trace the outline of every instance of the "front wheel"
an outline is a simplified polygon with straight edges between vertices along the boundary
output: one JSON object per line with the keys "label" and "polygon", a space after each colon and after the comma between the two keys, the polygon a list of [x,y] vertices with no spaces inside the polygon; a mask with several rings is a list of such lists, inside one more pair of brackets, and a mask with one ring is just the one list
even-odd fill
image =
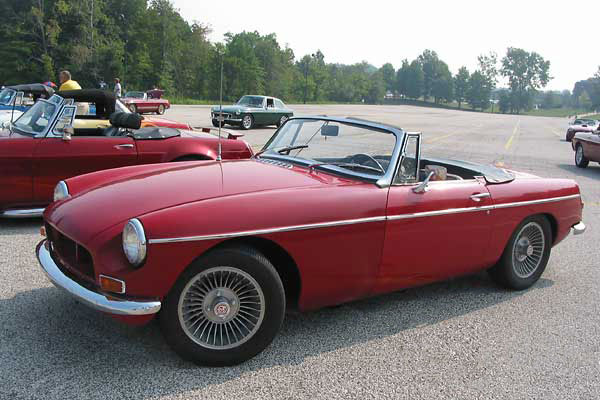
{"label": "front wheel", "polygon": [[583,147],[580,143],[577,143],[576,147],[575,156],[575,163],[577,167],[581,168],[585,168],[589,165],[589,160],[585,157]]}
{"label": "front wheel", "polygon": [[[212,119],[212,123],[213,127],[217,127],[218,129],[219,125],[219,121],[215,119]],[[225,124],[221,124],[222,127]]]}
{"label": "front wheel", "polygon": [[158,107],[157,114],[159,115],[163,115],[165,112],[165,106],[161,104]]}
{"label": "front wheel", "polygon": [[273,266],[263,255],[250,248],[244,247],[232,247],[213,251],[197,260],[180,277],[165,300],[160,315],[161,328],[168,343],[181,357],[201,365],[214,366],[228,366],[238,364],[253,357],[262,351],[271,343],[281,326],[285,311],[285,295],[281,280]]}
{"label": "front wheel", "polygon": [[247,130],[251,129],[254,125],[254,117],[253,119],[252,115],[245,115],[242,119],[241,125],[242,129]]}
{"label": "front wheel", "polygon": [[131,104],[128,106],[129,110],[133,113],[136,113],[137,112],[137,108],[135,104]]}
{"label": "front wheel", "polygon": [[517,227],[507,245],[498,263],[488,271],[495,282],[509,289],[522,290],[530,287],[539,279],[546,267],[551,252],[551,229],[548,220],[543,216],[533,216],[527,218]]}

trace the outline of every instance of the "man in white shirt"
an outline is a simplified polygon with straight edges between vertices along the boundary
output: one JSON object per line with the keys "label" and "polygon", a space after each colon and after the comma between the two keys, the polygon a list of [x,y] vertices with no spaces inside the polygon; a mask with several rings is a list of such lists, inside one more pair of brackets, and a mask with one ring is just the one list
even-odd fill
{"label": "man in white shirt", "polygon": [[115,82],[114,91],[116,97],[119,98],[122,96],[122,91],[121,87],[120,80],[119,78],[115,78]]}

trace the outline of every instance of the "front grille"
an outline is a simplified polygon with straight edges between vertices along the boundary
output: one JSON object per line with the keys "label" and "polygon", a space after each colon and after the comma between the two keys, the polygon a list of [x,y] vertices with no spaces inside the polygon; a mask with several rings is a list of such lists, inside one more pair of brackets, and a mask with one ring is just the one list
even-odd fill
{"label": "front grille", "polygon": [[[223,118],[226,119],[231,119],[231,114],[226,113],[222,113]],[[217,119],[220,114],[217,112],[218,113],[213,113],[213,119]]]}
{"label": "front grille", "polygon": [[47,236],[51,244],[51,250],[54,256],[57,257],[61,265],[71,273],[82,279],[89,281],[94,282],[94,274],[93,261],[90,253],[85,248],[61,233],[48,224],[46,224],[46,228]]}

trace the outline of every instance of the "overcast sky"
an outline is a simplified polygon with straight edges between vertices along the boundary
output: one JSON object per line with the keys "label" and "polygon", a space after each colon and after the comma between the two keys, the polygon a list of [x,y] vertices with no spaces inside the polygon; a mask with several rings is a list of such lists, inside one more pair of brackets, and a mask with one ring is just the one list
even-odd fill
{"label": "overcast sky", "polygon": [[550,71],[553,78],[547,88],[553,90],[572,89],[575,82],[593,76],[600,64],[600,0],[541,1],[537,0],[503,0],[498,2],[461,0],[371,1],[334,0],[272,1],[237,1],[174,0],[175,6],[189,22],[196,20],[210,26],[213,31],[210,36],[212,42],[221,42],[226,32],[257,31],[262,34],[275,33],[281,46],[289,45],[298,59],[319,49],[324,53],[326,62],[350,64],[365,60],[378,67],[390,61],[397,70],[404,58],[412,60],[425,49],[432,49],[446,62],[454,74],[463,64],[471,71],[476,68],[478,54],[495,51],[501,59],[509,46],[537,52],[552,63]]}

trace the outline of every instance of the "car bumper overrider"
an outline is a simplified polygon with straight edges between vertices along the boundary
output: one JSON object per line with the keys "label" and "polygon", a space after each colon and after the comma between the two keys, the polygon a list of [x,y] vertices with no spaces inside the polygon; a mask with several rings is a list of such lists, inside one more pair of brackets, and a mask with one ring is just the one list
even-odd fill
{"label": "car bumper overrider", "polygon": [[578,235],[584,233],[586,229],[586,225],[582,222],[579,222],[571,227],[571,229],[574,235]]}
{"label": "car bumper overrider", "polygon": [[161,307],[161,302],[157,300],[132,300],[101,293],[85,287],[64,274],[51,256],[48,239],[45,239],[38,244],[36,251],[38,260],[42,268],[52,283],[57,287],[66,291],[83,303],[88,306],[103,312],[119,315],[139,316],[153,314],[157,313]]}

